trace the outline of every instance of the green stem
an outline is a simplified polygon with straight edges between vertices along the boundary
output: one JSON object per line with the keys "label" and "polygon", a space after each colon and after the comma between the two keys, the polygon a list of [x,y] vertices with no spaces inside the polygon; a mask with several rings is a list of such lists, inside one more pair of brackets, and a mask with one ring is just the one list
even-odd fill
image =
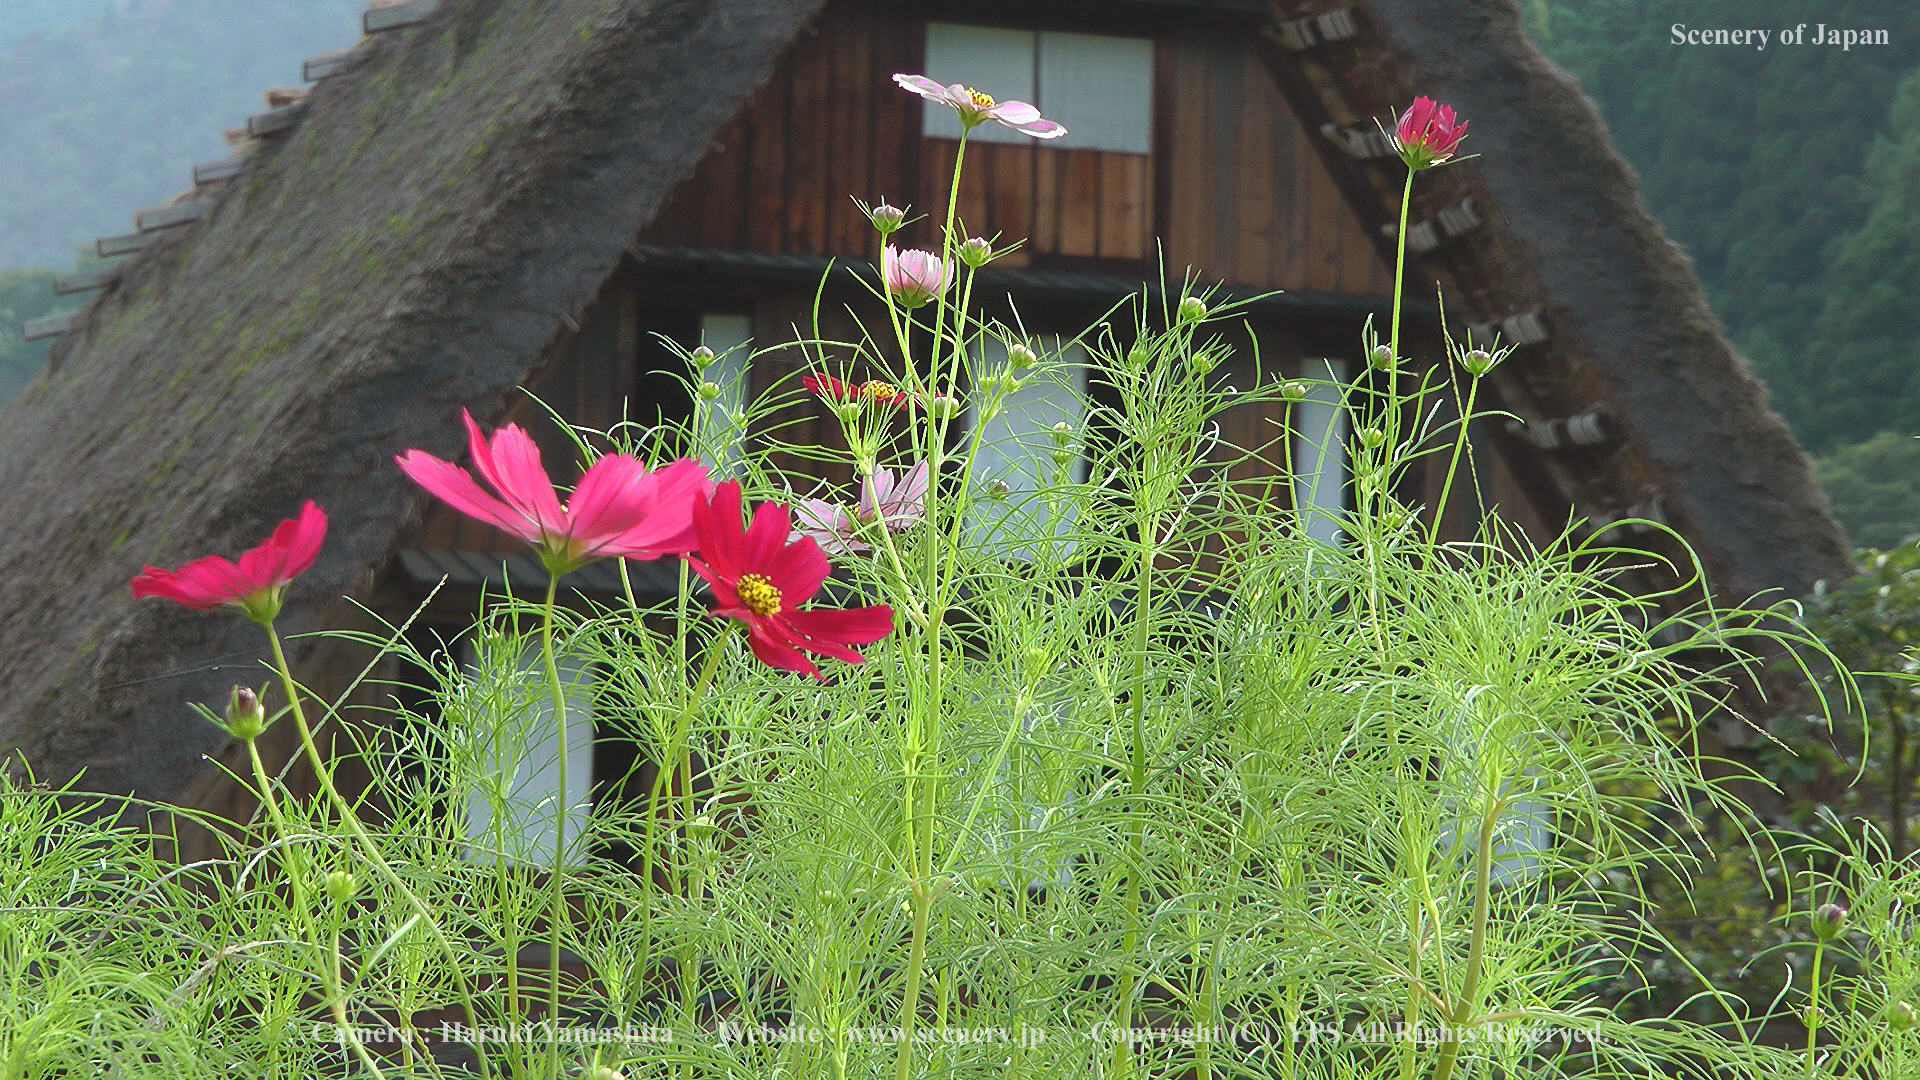
{"label": "green stem", "polygon": [[1811,972],[1809,1013],[1806,1018],[1807,1042],[1805,1075],[1811,1080],[1816,1074],[1816,1055],[1818,1032],[1823,1019],[1820,1009],[1822,968],[1825,940],[1816,938]]}
{"label": "green stem", "polygon": [[[459,956],[435,915],[390,865],[361,822],[356,811],[340,794],[333,782],[329,767],[320,754],[307,721],[282,643],[271,621],[262,623],[268,635],[276,670],[286,694],[304,753],[327,799],[341,815],[343,824],[365,851],[369,863],[384,880],[401,895],[433,936],[448,960],[469,1026],[476,1029],[481,1025],[473,1005],[475,997]],[[494,1072],[484,1044],[476,1043],[473,1048],[483,1077],[491,1077]]]}
{"label": "green stem", "polygon": [[1450,1019],[1451,1023],[1436,1064],[1433,1080],[1449,1080],[1462,1046],[1458,1035],[1472,1016],[1482,972],[1489,918],[1493,853],[1493,837],[1503,803],[1500,797],[1491,795],[1477,836],[1475,893],[1472,914],[1472,928],[1463,982]]}
{"label": "green stem", "polygon": [[[555,801],[555,839],[553,865],[549,876],[548,1007],[546,1016],[549,1024],[559,1023],[560,988],[559,981],[562,926],[567,920],[565,908],[566,827],[570,801],[568,766],[570,744],[565,688],[560,677],[553,646],[553,622],[559,575],[550,568],[543,612],[541,639],[543,661],[554,705],[553,714],[556,728],[558,795]],[[547,1047],[548,1076],[558,1077],[559,1073],[559,1041],[552,1038]]]}

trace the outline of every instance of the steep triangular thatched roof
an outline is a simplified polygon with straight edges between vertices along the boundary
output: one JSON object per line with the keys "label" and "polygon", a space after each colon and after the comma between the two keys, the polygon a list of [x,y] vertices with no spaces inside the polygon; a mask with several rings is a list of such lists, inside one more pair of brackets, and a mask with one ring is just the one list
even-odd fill
{"label": "steep triangular thatched roof", "polygon": [[[143,222],[144,250],[71,325],[46,374],[0,414],[0,741],[56,780],[84,764],[90,787],[164,797],[186,785],[218,738],[182,702],[216,701],[251,672],[261,641],[250,623],[131,600],[126,583],[141,565],[244,550],[311,496],[327,506],[334,524],[319,565],[293,588],[282,627],[295,633],[320,627],[390,558],[417,498],[390,461],[407,446],[455,455],[461,405],[491,415],[595,294],[626,248],[823,3],[819,0],[412,0],[369,12],[368,28],[396,27],[318,65],[337,74],[250,125],[273,142],[241,161],[214,164],[201,177],[221,186]],[[1456,102],[1472,118],[1480,161],[1446,171],[1481,193],[1492,230],[1441,257],[1484,319],[1525,301],[1543,309],[1555,333],[1536,378],[1509,387],[1515,410],[1546,409],[1562,384],[1603,392],[1637,465],[1544,470],[1572,498],[1625,509],[1638,484],[1666,485],[1671,515],[1708,553],[1717,578],[1733,593],[1801,586],[1845,570],[1845,547],[1801,456],[1716,328],[1683,259],[1659,236],[1585,100],[1521,39],[1510,0],[1381,0],[1365,5],[1366,34],[1323,53],[1270,50],[1304,117],[1343,76],[1372,88],[1360,115],[1383,115],[1416,88]],[[1383,215],[1362,162],[1345,174],[1363,218]],[[1244,13],[1245,3],[1181,3]],[[1265,19],[1247,11],[1247,34],[1259,36]]]}

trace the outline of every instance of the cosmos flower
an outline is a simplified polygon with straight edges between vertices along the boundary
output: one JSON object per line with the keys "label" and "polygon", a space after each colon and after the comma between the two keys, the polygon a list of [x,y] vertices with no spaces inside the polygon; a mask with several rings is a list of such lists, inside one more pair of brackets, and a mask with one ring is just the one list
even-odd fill
{"label": "cosmos flower", "polygon": [[795,511],[799,524],[793,535],[812,537],[828,555],[844,555],[869,550],[871,545],[855,537],[862,528],[881,522],[889,529],[900,531],[913,527],[924,518],[931,472],[929,463],[924,460],[897,476],[884,466],[877,467],[873,475],[863,481],[859,501],[851,513],[833,502],[817,499],[803,500]]}
{"label": "cosmos flower", "polygon": [[831,570],[829,559],[810,536],[792,540],[789,507],[767,501],[756,508],[750,528],[742,524],[742,493],[737,483],[729,482],[694,500],[693,523],[698,552],[686,561],[709,584],[718,602],[714,617],[737,619],[746,624],[750,649],[759,660],[776,669],[804,674],[823,681],[824,676],[806,653],[831,657],[854,665],[866,660],[850,646],[875,644],[893,632],[893,610],[884,605],[848,610],[802,610],[819,593]]}
{"label": "cosmos flower", "polygon": [[1030,104],[1018,101],[997,102],[988,95],[960,84],[943,86],[923,75],[894,74],[894,81],[903,88],[933,102],[953,108],[968,131],[990,120],[1036,138],[1049,139],[1063,136],[1068,132],[1064,126],[1042,118],[1038,109]]}
{"label": "cosmos flower", "polygon": [[829,375],[809,375],[803,377],[802,384],[809,392],[830,402],[856,401],[881,403],[907,409],[912,403],[910,396],[892,384],[881,380],[872,380],[862,383],[847,382]]}
{"label": "cosmos flower", "polygon": [[1410,170],[1418,171],[1445,162],[1451,157],[1466,134],[1469,122],[1457,121],[1454,109],[1423,96],[1418,98],[1398,121],[1395,136],[1400,155]]}
{"label": "cosmos flower", "polygon": [[286,585],[310,568],[322,547],[327,527],[326,515],[314,501],[307,500],[297,518],[281,523],[264,543],[242,555],[236,564],[216,555],[202,558],[174,571],[148,566],[130,584],[135,597],[159,596],[200,612],[227,606],[237,607],[249,618],[264,625],[279,614]]}
{"label": "cosmos flower", "polygon": [[887,290],[904,308],[915,309],[931,302],[946,291],[955,277],[950,261],[927,251],[915,249],[901,250],[887,244],[882,255],[882,279]]}
{"label": "cosmos flower", "polygon": [[563,508],[534,442],[520,427],[509,423],[487,440],[471,416],[463,411],[475,470],[498,495],[487,493],[464,469],[415,449],[396,459],[401,469],[419,485],[460,512],[498,528],[533,545],[552,575],[561,576],[598,557],[624,557],[644,561],[688,552],[693,546],[691,526],[692,500],[708,486],[706,465],[683,459],[652,473],[633,457],[618,454],[602,456],[584,474]]}

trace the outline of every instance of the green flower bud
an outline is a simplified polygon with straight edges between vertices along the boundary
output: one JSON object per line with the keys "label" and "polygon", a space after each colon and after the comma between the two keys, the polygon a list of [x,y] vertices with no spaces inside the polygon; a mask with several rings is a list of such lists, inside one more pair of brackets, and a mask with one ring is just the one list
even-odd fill
{"label": "green flower bud", "polygon": [[690,357],[693,366],[699,370],[704,370],[716,362],[717,358],[713,350],[702,344],[693,350]]}
{"label": "green flower bud", "polygon": [[1309,389],[1306,383],[1297,380],[1287,382],[1280,387],[1282,397],[1290,403],[1298,403],[1307,397]]}
{"label": "green flower bud", "polygon": [[1074,427],[1069,421],[1059,421],[1051,427],[1053,438],[1056,445],[1063,447],[1071,445],[1074,434]]}
{"label": "green flower bud", "polygon": [[985,496],[991,500],[1004,500],[1012,492],[1010,487],[1004,480],[993,479],[985,487]]}
{"label": "green flower bud", "polygon": [[928,405],[928,413],[936,419],[950,419],[959,414],[960,404],[954,396],[946,394],[934,394],[931,398]]}
{"label": "green flower bud", "polygon": [[834,414],[845,424],[850,425],[856,423],[861,415],[862,407],[862,401],[858,398],[835,403],[832,407]]}
{"label": "green flower bud", "polygon": [[358,893],[358,884],[354,875],[348,871],[336,870],[327,874],[325,881],[325,890],[330,898],[337,904],[344,904],[353,898]]}
{"label": "green flower bud", "polygon": [[1394,366],[1395,357],[1392,348],[1385,344],[1379,344],[1371,348],[1369,356],[1370,364],[1377,369],[1388,370]]}
{"label": "green flower bud", "polygon": [[256,692],[246,687],[236,686],[232,691],[225,718],[227,731],[237,738],[249,740],[259,737],[267,727],[265,712]]}
{"label": "green flower bud", "polygon": [[1368,427],[1361,429],[1358,433],[1362,444],[1370,449],[1379,448],[1385,441],[1386,437],[1384,432],[1377,428]]}
{"label": "green flower bud", "polygon": [[905,216],[904,211],[894,207],[883,201],[869,210],[869,218],[875,228],[884,236],[889,235],[902,227]]}
{"label": "green flower bud", "polygon": [[1844,930],[1849,913],[1847,907],[1834,903],[1827,903],[1818,908],[1811,916],[1812,928],[1816,936],[1823,941],[1831,941],[1839,937]]}
{"label": "green flower bud", "polygon": [[967,240],[960,245],[958,254],[962,262],[968,266],[977,269],[992,260],[993,252],[990,243],[983,238],[975,237]]}
{"label": "green flower bud", "polygon": [[698,386],[697,393],[701,400],[710,402],[718,400],[723,394],[723,388],[713,381],[704,381]]}
{"label": "green flower bud", "polygon": [[1146,342],[1137,342],[1129,351],[1127,358],[1129,366],[1138,371],[1143,371],[1152,361],[1152,350]]}
{"label": "green flower bud", "polygon": [[1016,343],[1009,346],[1008,351],[1008,358],[1013,371],[1023,373],[1032,368],[1039,361],[1036,355],[1026,344]]}
{"label": "green flower bud", "polygon": [[1469,373],[1477,377],[1486,375],[1496,364],[1496,358],[1486,350],[1481,348],[1472,348],[1461,356],[1461,364]]}
{"label": "green flower bud", "polygon": [[1187,296],[1181,302],[1178,309],[1178,316],[1180,321],[1186,323],[1195,323],[1204,319],[1208,313],[1208,306],[1197,297]]}
{"label": "green flower bud", "polygon": [[1905,1031],[1912,1030],[1920,1020],[1913,1005],[1906,1001],[1902,1000],[1891,1003],[1886,1010],[1886,1023],[1896,1031]]}

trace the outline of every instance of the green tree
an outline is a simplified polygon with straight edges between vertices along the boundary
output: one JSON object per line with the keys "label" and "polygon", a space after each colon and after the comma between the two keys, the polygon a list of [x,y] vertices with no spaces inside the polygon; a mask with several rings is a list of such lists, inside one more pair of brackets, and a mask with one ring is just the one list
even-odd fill
{"label": "green tree", "polygon": [[1920,440],[1898,431],[1888,431],[1863,442],[1839,448],[1815,460],[1816,476],[1833,501],[1834,512],[1856,544],[1877,549],[1890,549],[1920,533]]}

